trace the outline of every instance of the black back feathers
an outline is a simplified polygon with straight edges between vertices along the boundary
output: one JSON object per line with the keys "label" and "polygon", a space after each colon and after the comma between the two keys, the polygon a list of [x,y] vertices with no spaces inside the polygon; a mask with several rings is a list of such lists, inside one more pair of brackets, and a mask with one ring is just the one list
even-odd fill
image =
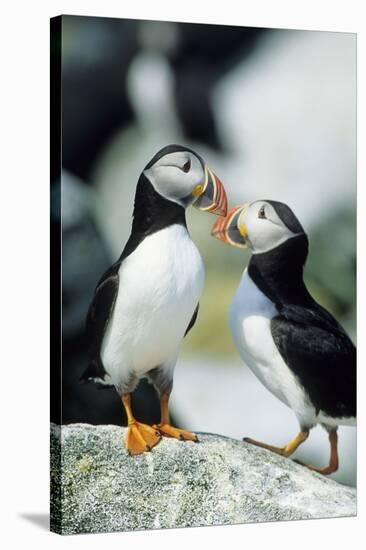
{"label": "black back feathers", "polygon": [[85,382],[91,379],[104,379],[106,373],[100,356],[100,352],[105,332],[107,328],[109,320],[113,312],[115,302],[117,298],[119,282],[118,270],[120,264],[116,263],[103,275],[96,288],[93,299],[89,308],[86,321],[86,335],[89,349],[90,359],[89,365],[82,375],[80,381]]}
{"label": "black back feathers", "polygon": [[290,369],[298,379],[308,395],[317,412],[322,411],[329,416],[335,418],[345,418],[356,417],[356,348],[346,333],[333,316],[314,301],[311,307],[303,307],[287,305],[271,321],[271,330],[273,339],[283,359]]}

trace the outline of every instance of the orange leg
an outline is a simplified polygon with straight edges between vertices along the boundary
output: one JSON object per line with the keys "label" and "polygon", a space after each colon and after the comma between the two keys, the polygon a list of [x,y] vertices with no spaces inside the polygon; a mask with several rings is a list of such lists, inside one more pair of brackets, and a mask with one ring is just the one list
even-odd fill
{"label": "orange leg", "polygon": [[122,397],[122,402],[126,411],[128,423],[128,428],[126,436],[125,445],[127,450],[130,455],[140,454],[146,451],[150,451],[152,447],[156,445],[160,441],[161,437],[159,431],[152,427],[136,421],[132,413],[131,405],[130,394],[124,394]]}
{"label": "orange leg", "polygon": [[321,468],[316,467],[312,465],[301,462],[303,461],[295,460],[295,461],[300,464],[308,468],[313,471],[320,473],[324,475],[328,475],[336,471],[337,471],[339,463],[338,452],[338,440],[337,431],[335,430],[329,433],[329,439],[331,452],[330,455],[330,460],[328,466]]}
{"label": "orange leg", "polygon": [[271,451],[282,456],[287,457],[294,453],[297,448],[308,438],[309,434],[309,430],[304,430],[299,432],[299,434],[286,445],[283,447],[277,447],[264,443],[248,438],[242,439],[246,442],[260,447]]}
{"label": "orange leg", "polygon": [[182,440],[190,440],[198,442],[198,438],[197,435],[188,431],[176,428],[170,425],[170,418],[168,405],[169,399],[169,394],[164,392],[160,395],[161,417],[161,422],[157,425],[152,426],[157,429],[160,434],[169,437],[176,438]]}

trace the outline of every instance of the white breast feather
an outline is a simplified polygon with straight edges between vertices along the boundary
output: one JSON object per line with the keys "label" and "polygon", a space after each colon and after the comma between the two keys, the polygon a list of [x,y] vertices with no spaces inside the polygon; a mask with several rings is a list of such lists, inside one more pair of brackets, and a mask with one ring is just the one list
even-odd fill
{"label": "white breast feather", "polygon": [[315,420],[315,410],[301,386],[282,358],[272,338],[270,323],[272,318],[278,313],[274,304],[259,290],[245,270],[236,294],[230,308],[229,323],[236,347],[243,360],[269,391],[284,403],[293,409],[300,422],[310,426]]}
{"label": "white breast feather", "polygon": [[153,368],[164,364],[168,368],[174,368],[182,339],[202,293],[204,282],[204,267],[200,254],[185,228],[177,224],[157,232],[145,238],[133,253],[124,260],[119,271],[119,290],[113,314],[105,335],[102,347],[102,359],[104,366],[114,383],[118,383],[131,371],[140,377]]}

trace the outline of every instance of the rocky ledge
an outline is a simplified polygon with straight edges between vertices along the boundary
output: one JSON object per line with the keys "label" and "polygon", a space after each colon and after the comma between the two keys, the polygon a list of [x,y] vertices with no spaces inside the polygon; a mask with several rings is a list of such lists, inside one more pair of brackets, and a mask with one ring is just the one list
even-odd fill
{"label": "rocky ledge", "polygon": [[199,434],[200,443],[186,442],[165,438],[148,453],[132,457],[127,454],[123,441],[126,429],[114,426],[95,426],[82,424],[51,426],[51,529],[62,534],[108,532],[118,531],[232,524],[239,523],[338,517],[356,515],[356,490],[310,471],[288,459],[239,441],[212,434]]}

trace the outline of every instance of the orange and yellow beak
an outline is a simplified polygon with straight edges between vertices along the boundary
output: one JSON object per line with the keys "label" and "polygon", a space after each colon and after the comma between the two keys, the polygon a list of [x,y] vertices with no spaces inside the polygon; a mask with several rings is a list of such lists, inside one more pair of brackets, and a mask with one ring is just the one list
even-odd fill
{"label": "orange and yellow beak", "polygon": [[211,235],[220,240],[228,244],[241,248],[246,248],[248,235],[246,226],[243,220],[243,214],[248,208],[249,204],[244,204],[244,205],[231,208],[225,217],[217,220],[212,228]]}
{"label": "orange and yellow beak", "polygon": [[208,212],[222,216],[226,216],[227,212],[227,199],[225,190],[223,185],[219,178],[205,165],[205,179],[203,183],[196,186],[193,191],[192,194],[195,198],[193,205],[200,210]]}

